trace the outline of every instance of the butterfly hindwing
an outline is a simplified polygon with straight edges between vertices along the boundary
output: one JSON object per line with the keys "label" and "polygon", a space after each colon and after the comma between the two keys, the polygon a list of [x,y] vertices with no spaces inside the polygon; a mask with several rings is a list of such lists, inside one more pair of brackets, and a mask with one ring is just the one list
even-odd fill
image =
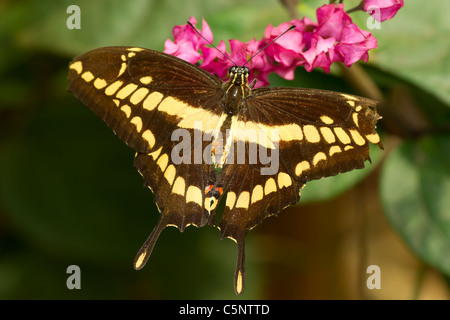
{"label": "butterfly hindwing", "polygon": [[206,190],[216,181],[217,174],[212,166],[204,163],[197,163],[191,162],[183,163],[178,163],[173,161],[170,148],[164,146],[159,149],[149,154],[143,153],[137,153],[135,159],[135,166],[144,178],[144,185],[150,188],[154,194],[154,198],[160,212],[164,215],[168,225],[175,225],[182,231],[189,225],[203,226],[211,220],[212,211],[206,200],[207,194]]}
{"label": "butterfly hindwing", "polygon": [[148,186],[154,194],[155,202],[161,214],[160,218],[152,233],[137,254],[134,266],[137,269],[142,268],[145,264],[150,256],[152,250],[162,230],[169,225],[175,226],[182,232],[187,226],[192,225],[199,227],[203,226],[207,223],[214,224],[214,214],[209,205],[208,195],[205,191],[213,184],[216,179],[216,173],[211,166],[203,164],[174,164],[168,155],[171,151],[166,148],[149,154],[141,153],[136,154],[135,162],[135,166],[142,175],[144,179],[144,185]]}

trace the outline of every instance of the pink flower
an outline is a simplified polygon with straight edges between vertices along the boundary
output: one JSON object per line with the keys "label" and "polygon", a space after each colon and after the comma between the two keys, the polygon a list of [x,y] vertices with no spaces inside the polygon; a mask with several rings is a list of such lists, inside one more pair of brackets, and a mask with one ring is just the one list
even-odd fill
{"label": "pink flower", "polygon": [[[241,42],[237,40],[229,40],[231,52],[229,55],[225,48],[225,44],[222,40],[217,47],[219,50],[205,46],[201,48],[203,53],[204,59],[200,67],[224,80],[227,78],[229,68],[234,65],[242,66],[244,64],[250,68],[249,80],[250,82],[256,79],[255,87],[265,86],[269,84],[267,77],[269,72],[272,72],[272,65],[268,63],[266,56],[262,54],[255,55],[262,46],[261,42],[254,39],[246,43]],[[227,59],[224,54],[228,57]]]}
{"label": "pink flower", "polygon": [[352,23],[344,28],[342,32],[342,37],[341,41],[337,44],[335,49],[336,53],[340,56],[347,67],[351,66],[351,65],[360,60],[367,62],[368,60],[368,51],[377,47],[377,40],[372,36],[370,32],[360,29],[356,24]]}
{"label": "pink flower", "polygon": [[194,64],[201,60],[202,58],[201,54],[195,48],[194,44],[188,40],[181,40],[175,43],[168,39],[165,43],[165,48],[164,52],[177,57],[193,64]]}
{"label": "pink flower", "polygon": [[309,73],[313,69],[317,67],[321,67],[324,71],[328,73],[330,69],[330,65],[335,61],[335,55],[334,51],[335,45],[335,38],[330,38],[326,39],[321,37],[318,33],[314,33],[311,39],[310,48],[302,54],[305,61],[305,68]]}
{"label": "pink flower", "polygon": [[222,40],[217,47],[220,51],[215,48],[203,46],[201,49],[203,54],[203,61],[200,67],[206,71],[217,76],[222,79],[226,78],[227,74],[228,74],[228,70],[233,64],[229,59],[225,58],[223,54],[230,55],[226,51],[225,43]]}
{"label": "pink flower", "polygon": [[[351,48],[353,43],[359,42],[349,38],[347,28],[353,24],[351,19],[345,11],[343,4],[332,5],[324,5],[317,9],[316,13],[318,22],[315,24],[308,20],[302,20],[296,29],[304,29],[303,33],[304,41],[304,49],[302,56],[305,62],[304,66],[307,71],[311,71],[318,66],[328,73],[333,62],[340,61],[353,61],[355,56],[358,56],[358,53],[353,56]],[[342,46],[342,41],[345,37],[347,45],[340,50],[336,50],[337,47]]]}
{"label": "pink flower", "polygon": [[396,14],[399,9],[404,6],[404,0],[364,0],[364,11],[372,15],[374,19],[380,22],[393,18]]}
{"label": "pink flower", "polygon": [[255,87],[267,86],[269,83],[268,78],[268,74],[273,71],[273,64],[269,63],[265,54],[261,53],[255,55],[260,49],[264,47],[264,43],[260,41],[254,39],[246,43],[243,43],[237,40],[230,40],[230,46],[232,54],[231,59],[238,65],[246,65],[250,69],[249,80],[251,82],[256,79]]}
{"label": "pink flower", "polygon": [[337,5],[332,4],[328,5],[323,5],[322,7],[318,8],[316,13],[317,17],[318,25],[315,31],[323,38],[333,38],[337,41],[341,40],[341,36],[343,28],[352,23],[352,20],[344,10],[344,5],[341,3]]}
{"label": "pink flower", "polygon": [[[294,71],[296,67],[303,64],[303,61],[300,56],[304,46],[302,33],[295,28],[279,38],[268,47],[266,48],[264,52],[271,61],[275,63],[274,68],[275,72],[284,78],[291,80],[294,78]],[[267,45],[282,33],[286,31],[294,22],[293,20],[291,23],[284,23],[275,28],[271,24],[266,28],[263,41],[263,46]],[[294,21],[297,23],[301,23],[298,21]]]}
{"label": "pink flower", "polygon": [[342,61],[348,66],[360,60],[368,62],[368,50],[376,48],[377,44],[376,40],[369,32],[362,30],[355,24],[344,10],[343,4],[334,5],[333,4],[320,7],[317,11],[317,18],[318,22],[309,36],[309,42],[305,46],[306,50],[302,53],[305,60],[305,70],[310,71],[318,66],[328,73],[333,62]]}
{"label": "pink flower", "polygon": [[[276,27],[270,25],[266,28],[263,39],[259,41],[254,39],[246,43],[235,40],[229,40],[231,53],[227,52],[223,40],[217,45],[218,50],[207,45],[212,43],[213,36],[207,24],[203,19],[203,28],[200,32],[204,39],[189,25],[176,26],[173,31],[174,41],[167,40],[165,44],[165,52],[176,56],[190,62],[199,64],[201,68],[225,80],[229,69],[232,65],[247,66],[250,70],[249,81],[257,80],[255,87],[268,85],[268,73],[275,72],[286,79],[293,79],[295,68],[303,65],[308,72],[319,66],[328,73],[333,62],[340,61],[349,66],[360,60],[368,62],[368,51],[377,47],[377,42],[370,32],[362,30],[356,25],[345,11],[342,3],[338,4],[324,5],[317,9],[317,23],[305,18],[284,23]],[[385,4],[389,1],[396,0],[365,0],[365,4],[372,3]],[[276,38],[292,26],[296,27],[280,37]],[[190,18],[190,22],[195,25],[197,20]]]}
{"label": "pink flower", "polygon": [[[176,26],[174,27],[173,32],[174,42],[169,39],[165,43],[165,48],[164,52],[194,64],[202,59],[202,55],[198,52],[201,46],[209,43],[194,31],[192,27],[187,24],[186,25]],[[208,41],[212,43],[213,39],[212,33],[208,25],[204,19],[202,19],[203,26],[200,32]],[[195,18],[191,17],[188,21],[195,26],[197,22]]]}

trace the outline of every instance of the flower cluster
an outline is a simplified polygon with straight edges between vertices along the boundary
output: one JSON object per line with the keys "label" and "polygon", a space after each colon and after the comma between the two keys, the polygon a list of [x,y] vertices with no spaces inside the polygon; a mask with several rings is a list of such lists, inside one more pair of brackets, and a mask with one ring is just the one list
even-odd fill
{"label": "flower cluster", "polygon": [[[249,80],[257,79],[255,87],[268,86],[268,73],[275,72],[282,77],[289,80],[293,79],[295,67],[302,66],[309,72],[317,67],[322,68],[325,72],[329,72],[331,64],[339,61],[349,66],[360,60],[368,62],[368,51],[377,47],[377,40],[370,32],[360,29],[352,20],[344,9],[344,4],[322,5],[316,12],[317,22],[305,18],[284,23],[276,27],[270,25],[265,29],[264,37],[260,40],[252,40],[245,43],[235,40],[229,40],[231,54],[227,52],[224,41],[220,41],[216,49],[208,46],[213,40],[213,35],[207,23],[203,20],[202,30],[197,32],[190,25],[176,26],[173,30],[174,41],[166,40],[164,52],[178,57],[194,64],[198,64],[201,68],[223,79],[227,78],[227,70],[234,65],[247,65],[251,71]],[[392,18],[403,4],[403,0],[364,0],[364,9],[370,14],[374,14],[374,18],[380,21]],[[274,42],[272,41],[293,25],[295,27]],[[191,17],[189,21],[192,25],[196,25],[196,19]],[[265,50],[257,55],[260,50],[267,46]],[[375,5],[380,10],[373,10]]]}

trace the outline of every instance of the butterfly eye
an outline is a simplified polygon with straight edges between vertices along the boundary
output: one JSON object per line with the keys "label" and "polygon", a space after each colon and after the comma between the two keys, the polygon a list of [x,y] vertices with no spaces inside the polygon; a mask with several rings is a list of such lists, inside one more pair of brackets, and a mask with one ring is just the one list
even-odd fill
{"label": "butterfly eye", "polygon": [[242,67],[245,74],[248,75],[250,73],[250,69],[248,67],[244,66],[245,67]]}
{"label": "butterfly eye", "polygon": [[228,74],[229,72],[229,76],[230,75],[236,72],[237,67],[236,66],[232,66],[229,70]]}

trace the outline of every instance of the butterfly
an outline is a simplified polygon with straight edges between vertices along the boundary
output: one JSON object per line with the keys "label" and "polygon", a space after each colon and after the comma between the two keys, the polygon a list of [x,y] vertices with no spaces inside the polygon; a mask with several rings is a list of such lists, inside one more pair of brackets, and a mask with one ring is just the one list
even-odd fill
{"label": "butterfly", "polygon": [[[117,46],[96,49],[76,57],[69,65],[69,90],[109,126],[119,138],[136,152],[134,165],[143,177],[144,183],[153,193],[160,215],[158,222],[136,256],[133,267],[140,270],[146,263],[162,230],[168,226],[176,226],[181,232],[189,225],[197,226],[214,225],[219,228],[221,238],[230,238],[236,242],[238,251],[234,282],[235,294],[242,294],[245,284],[245,237],[247,232],[257,226],[267,217],[276,215],[288,206],[296,204],[300,198],[300,191],[308,181],[330,176],[364,167],[364,162],[369,159],[369,143],[384,147],[376,130],[376,123],[380,118],[376,110],[377,102],[367,98],[324,90],[293,88],[251,88],[248,84],[249,69],[245,66],[234,66],[229,69],[229,80],[225,82],[194,65],[172,56],[160,52],[142,48]],[[221,218],[216,220],[216,209],[222,199],[225,204]]]}

